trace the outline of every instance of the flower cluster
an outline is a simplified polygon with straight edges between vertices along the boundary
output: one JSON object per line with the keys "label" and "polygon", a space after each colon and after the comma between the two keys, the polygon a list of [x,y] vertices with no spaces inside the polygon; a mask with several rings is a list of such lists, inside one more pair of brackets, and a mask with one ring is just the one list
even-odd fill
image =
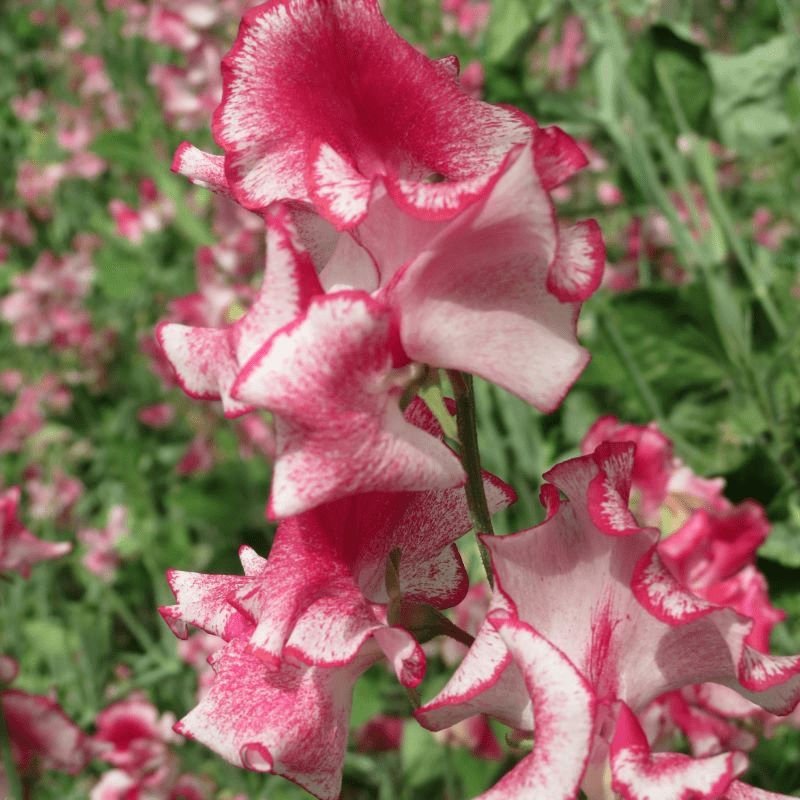
{"label": "flower cluster", "polygon": [[[179,761],[171,747],[179,738],[169,729],[175,718],[168,714],[160,717],[156,708],[140,694],[132,693],[128,699],[111,704],[96,716],[96,733],[90,735],[81,730],[54,699],[12,688],[1,688],[0,693],[0,716],[6,729],[15,780],[19,780],[24,798],[35,796],[31,793],[40,772],[53,770],[77,776],[93,758],[111,766],[94,785],[88,796],[92,800],[120,800],[134,798],[153,800],[210,800],[213,785],[208,780],[181,773]],[[0,653],[0,685],[14,681],[20,666],[11,658]],[[0,762],[0,797],[16,797],[4,760]]]}
{"label": "flower cluster", "polygon": [[[504,537],[488,536],[488,517],[514,500],[512,488],[480,469],[470,423],[470,374],[494,383],[546,413],[556,408],[589,359],[575,336],[580,305],[600,285],[605,252],[596,222],[559,222],[550,194],[587,162],[581,147],[559,128],[544,128],[518,110],[483,103],[464,91],[455,59],[430,60],[392,32],[374,0],[272,0],[245,13],[236,42],[222,64],[222,98],[212,121],[220,156],[183,144],[175,155],[174,170],[261,217],[266,233],[266,265],[259,289],[232,315],[229,298],[213,312],[161,323],[155,336],[181,387],[191,398],[220,401],[227,418],[271,415],[274,463],[267,515],[280,523],[268,559],[242,546],[242,575],[211,575],[172,570],[168,580],[177,601],[160,612],[179,638],[193,625],[212,637],[214,680],[176,730],[211,747],[234,765],[285,776],[323,800],[339,796],[353,689],[362,672],[383,659],[413,698],[426,670],[425,642],[440,634],[470,646],[446,687],[414,714],[422,726],[439,731],[486,713],[535,741],[527,755],[483,798],[612,798],[753,798],[770,796],[737,781],[747,765],[745,732],[726,720],[725,703],[764,724],[790,712],[800,699],[800,657],[770,657],[767,636],[779,615],[769,606],[753,554],[767,532],[763,512],[752,503],[733,507],[721,497],[721,487],[686,473],[659,432],[601,419],[586,439],[585,454],[550,469],[540,495],[548,518],[537,527]],[[470,583],[455,542],[474,526],[480,528],[494,589],[473,638],[442,613],[464,601]],[[421,390],[437,380],[447,370],[458,400],[439,413],[456,415],[460,446],[453,450]],[[694,755],[654,752],[677,729],[687,734]],[[685,513],[664,541],[655,526],[681,497]],[[384,739],[397,742],[396,725]]]}

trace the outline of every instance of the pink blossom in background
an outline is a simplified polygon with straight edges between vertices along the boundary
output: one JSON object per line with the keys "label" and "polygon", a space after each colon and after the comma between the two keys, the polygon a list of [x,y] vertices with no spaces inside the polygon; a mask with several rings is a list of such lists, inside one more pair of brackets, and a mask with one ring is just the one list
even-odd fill
{"label": "pink blossom in background", "polygon": [[9,683],[13,681],[17,675],[19,670],[19,666],[15,659],[3,654],[0,654],[0,681],[4,683]]}
{"label": "pink blossom in background", "polygon": [[584,46],[585,42],[585,33],[582,19],[576,14],[571,14],[563,23],[560,39],[550,47],[547,57],[547,71],[551,74],[556,89],[562,90],[572,87],[576,82],[578,72],[587,60],[588,56]]}
{"label": "pink blossom in background", "polygon": [[240,418],[234,422],[234,429],[238,442],[240,455],[246,459],[252,458],[258,455],[270,461],[275,459],[277,448],[275,438],[274,425],[255,412]]}
{"label": "pink blossom in background", "polygon": [[108,523],[104,529],[80,528],[77,534],[78,541],[87,549],[81,559],[86,568],[106,582],[113,581],[116,569],[120,562],[120,558],[114,547],[119,540],[129,535],[127,507],[120,505],[113,505],[109,512]]}
{"label": "pink blossom in background", "polygon": [[182,54],[182,59],[176,64],[151,64],[147,81],[157,89],[165,119],[178,130],[192,130],[206,123],[208,117],[220,101],[222,90],[219,63],[229,43],[228,27],[240,19],[245,10],[255,5],[259,0],[229,0],[217,3],[194,2],[188,3],[157,0],[145,6],[137,3],[126,4],[125,11],[128,21],[126,27],[128,35],[138,35],[160,44],[174,48]]}
{"label": "pink blossom in background", "polygon": [[177,475],[201,474],[209,471],[215,463],[214,447],[209,438],[201,433],[195,436],[187,448],[184,454],[176,466]]}
{"label": "pink blossom in background", "polygon": [[29,513],[32,518],[43,520],[53,520],[57,525],[66,526],[70,521],[70,517],[73,507],[84,491],[84,486],[80,480],[67,474],[58,467],[54,468],[51,474],[47,476],[36,466],[31,465],[25,471],[25,490],[29,500]]}
{"label": "pink blossom in background", "polygon": [[17,117],[20,119],[33,124],[39,120],[45,100],[45,96],[43,91],[37,89],[31,91],[25,95],[17,95],[11,98],[11,107]]}
{"label": "pink blossom in background", "polygon": [[625,198],[619,187],[609,181],[606,180],[599,182],[596,188],[596,194],[599,201],[606,206],[615,206],[624,203]]}
{"label": "pink blossom in background", "polygon": [[25,578],[29,577],[31,566],[39,561],[58,558],[70,552],[72,548],[71,542],[50,542],[39,539],[31,534],[23,525],[17,515],[20,493],[19,487],[12,487],[0,493],[0,571],[12,570],[17,572]]}
{"label": "pink blossom in background", "polygon": [[470,97],[480,100],[483,94],[483,89],[485,74],[481,62],[476,60],[466,65],[459,75],[459,79],[462,86],[465,91]]}
{"label": "pink blossom in background", "polygon": [[94,138],[95,133],[94,128],[89,110],[61,104],[57,112],[58,124],[56,139],[60,147],[66,150],[74,152],[84,150]]}
{"label": "pink blossom in background", "polygon": [[130,774],[151,772],[162,766],[167,761],[168,745],[177,740],[171,729],[175,717],[170,714],[161,715],[149,700],[141,693],[134,693],[126,699],[112,704],[99,713],[95,721],[97,729],[92,738],[92,747],[97,757]]}
{"label": "pink blossom in background", "polygon": [[175,417],[175,409],[167,402],[144,407],[137,413],[137,417],[141,423],[157,429],[165,427],[172,423]]}
{"label": "pink blossom in background", "polygon": [[104,709],[96,718],[97,731],[91,739],[91,747],[95,757],[115,767],[103,774],[90,793],[90,800],[130,800],[134,798],[145,800],[211,800],[215,785],[206,777],[181,774],[181,764],[171,747],[180,740],[170,729],[175,720],[172,714],[161,714],[144,695],[135,692],[131,696]]}
{"label": "pink blossom in background", "polygon": [[475,715],[456,723],[452,726],[443,730],[434,732],[434,738],[448,747],[462,747],[468,749],[474,757],[488,761],[500,761],[504,759],[505,753],[491,727],[488,718],[484,715]]}
{"label": "pink blossom in background", "polygon": [[774,220],[772,213],[767,209],[761,206],[753,215],[751,223],[754,231],[756,241],[761,245],[772,251],[779,251],[784,241],[795,233],[795,229],[788,220]]}
{"label": "pink blossom in background", "polygon": [[29,438],[42,428],[45,420],[41,407],[39,396],[35,390],[25,389],[18,396],[14,405],[7,415],[0,418],[0,452],[18,452],[28,442]]}
{"label": "pink blossom in background", "polygon": [[356,752],[369,753],[385,752],[399,750],[402,744],[404,728],[408,721],[406,718],[381,714],[376,714],[354,732],[354,744]]}
{"label": "pink blossom in background", "polygon": [[491,12],[491,3],[479,0],[444,0],[442,4],[442,25],[445,32],[450,33],[456,32],[466,39],[474,40],[486,29]]}
{"label": "pink blossom in background", "polygon": [[121,200],[111,200],[109,204],[109,210],[115,222],[117,234],[135,244],[141,243],[146,234],[161,230],[174,216],[174,205],[166,198],[159,196],[155,186],[151,179],[144,179],[140,182],[139,191],[139,209],[135,210]]}
{"label": "pink blossom in background", "polygon": [[0,211],[0,240],[14,244],[18,244],[26,246],[30,246],[35,241],[35,232],[30,222],[28,215],[21,209],[6,209]]}
{"label": "pink blossom in background", "polygon": [[[60,705],[49,698],[13,689],[0,690],[0,703],[9,739],[11,754],[15,767],[23,782],[33,781],[39,774],[48,770],[56,770],[76,776],[84,767],[89,759],[87,736],[64,713]],[[0,797],[11,797],[4,765],[0,759]]]}
{"label": "pink blossom in background", "polygon": [[73,331],[89,325],[87,312],[82,307],[83,301],[90,290],[95,271],[89,254],[78,252],[61,258],[50,252],[43,252],[30,270],[14,275],[12,279],[13,290],[0,301],[0,316],[14,327],[14,337],[17,344],[26,345],[53,342],[57,344],[59,339],[71,340]]}

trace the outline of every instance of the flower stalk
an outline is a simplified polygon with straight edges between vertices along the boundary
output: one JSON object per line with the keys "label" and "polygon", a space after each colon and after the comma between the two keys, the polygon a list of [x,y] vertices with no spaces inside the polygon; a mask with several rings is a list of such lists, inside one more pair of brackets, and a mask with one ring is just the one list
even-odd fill
{"label": "flower stalk", "polygon": [[[480,460],[477,432],[475,406],[472,376],[455,370],[448,370],[448,376],[454,389],[457,417],[457,429],[460,446],[460,456],[462,465],[467,475],[465,490],[470,516],[476,533],[493,535],[494,531],[484,489]],[[481,558],[489,585],[493,588],[493,576],[489,551],[479,539],[478,545]]]}

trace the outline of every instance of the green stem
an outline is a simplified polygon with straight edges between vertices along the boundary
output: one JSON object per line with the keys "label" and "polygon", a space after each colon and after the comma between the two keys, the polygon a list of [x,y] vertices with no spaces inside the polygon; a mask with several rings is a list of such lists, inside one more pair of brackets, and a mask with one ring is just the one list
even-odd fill
{"label": "green stem", "polygon": [[10,741],[3,712],[2,695],[0,693],[0,750],[2,753],[2,761],[4,768],[9,790],[9,800],[24,800],[22,785],[15,763],[12,756]]}
{"label": "green stem", "polygon": [[145,653],[159,649],[159,645],[139,622],[124,602],[114,590],[104,584],[103,587],[105,596],[108,600],[112,610],[118,615],[133,636],[137,641]]}
{"label": "green stem", "polygon": [[[490,535],[494,534],[491,518],[484,489],[477,435],[477,429],[472,376],[455,370],[449,370],[448,375],[454,390],[456,403],[458,436],[461,446],[460,459],[467,476],[465,490],[470,516],[476,533]],[[493,576],[489,551],[479,539],[479,550],[489,584],[493,588]]]}

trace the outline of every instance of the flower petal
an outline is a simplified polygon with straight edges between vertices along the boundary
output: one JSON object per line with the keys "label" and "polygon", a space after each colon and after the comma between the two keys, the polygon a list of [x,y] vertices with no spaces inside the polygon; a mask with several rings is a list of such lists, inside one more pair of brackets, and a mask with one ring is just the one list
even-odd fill
{"label": "flower petal", "polygon": [[328,669],[283,662],[277,670],[270,669],[247,651],[246,638],[242,635],[217,653],[214,665],[216,678],[203,700],[174,727],[177,731],[208,746],[232,764],[256,770],[282,775],[323,800],[335,800],[339,795],[353,687],[359,675],[378,658],[375,654],[361,658],[346,668]]}
{"label": "flower petal", "polygon": [[576,305],[560,303],[546,288],[547,271],[556,254],[556,230],[551,202],[536,178],[531,148],[520,147],[486,199],[459,216],[419,256],[399,271],[385,293],[388,302],[399,311],[401,340],[406,353],[415,360],[450,369],[460,369],[493,381],[544,411],[553,410],[588,361],[588,354],[578,345],[575,333]]}
{"label": "flower petal", "polygon": [[404,420],[397,403],[402,386],[396,386],[392,362],[390,317],[386,308],[361,292],[340,292],[315,299],[297,322],[282,329],[247,363],[232,392],[240,401],[270,410],[275,414],[277,451],[269,510],[273,517],[289,516],[345,495],[368,491],[400,491],[450,488],[461,483],[465,476],[455,455],[443,444]]}
{"label": "flower petal", "polygon": [[535,730],[534,750],[489,790],[480,796],[481,800],[525,800],[533,796],[556,800],[572,800],[577,793],[590,755],[594,733],[595,699],[591,688],[565,655],[523,622],[495,612],[490,618],[521,670],[532,701]]}
{"label": "flower petal", "polygon": [[660,800],[665,797],[674,800],[718,800],[723,797],[732,780],[746,769],[748,763],[745,754],[735,752],[697,759],[682,754],[668,753],[651,753],[645,736],[634,714],[626,705],[622,704],[611,748],[612,786],[626,800]]}
{"label": "flower petal", "polygon": [[[273,0],[246,13],[235,45],[223,61],[223,97],[214,119],[215,137],[226,153],[226,173],[236,199],[247,208],[262,209],[277,200],[307,201],[317,196],[321,211],[340,227],[350,227],[359,216],[354,203],[364,190],[348,180],[338,188],[329,181],[333,158],[349,163],[368,182],[377,175],[396,175],[399,179],[419,181],[434,173],[447,179],[425,195],[452,192],[448,185],[493,172],[514,144],[532,139],[532,122],[518,112],[474,100],[463,90],[453,72],[453,63],[431,61],[391,30],[374,0]],[[324,168],[313,150],[320,141],[327,146]],[[418,208],[411,197],[408,208]],[[418,209],[426,214],[427,202]],[[332,195],[340,191],[341,201]]]}
{"label": "flower petal", "polygon": [[605,267],[605,247],[599,226],[595,220],[584,220],[570,225],[559,224],[558,237],[558,246],[556,256],[549,268],[547,278],[547,289],[562,302],[579,302],[588,299],[600,285]]}

